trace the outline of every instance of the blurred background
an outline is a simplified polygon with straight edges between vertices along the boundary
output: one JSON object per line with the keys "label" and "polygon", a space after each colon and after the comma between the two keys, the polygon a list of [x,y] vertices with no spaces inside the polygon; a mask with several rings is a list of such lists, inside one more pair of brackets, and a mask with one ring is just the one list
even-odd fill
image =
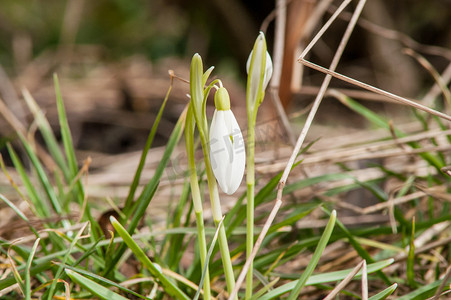
{"label": "blurred background", "polygon": [[[57,128],[57,121],[52,78],[54,72],[58,73],[76,145],[82,151],[113,154],[142,149],[156,113],[169,86],[168,70],[174,70],[176,75],[188,79],[190,57],[197,52],[203,57],[205,66],[216,66],[214,75],[224,80],[237,107],[237,115],[244,116],[243,105],[245,97],[245,62],[262,23],[265,28],[270,52],[272,51],[274,25],[270,16],[275,6],[275,1],[262,1],[214,0],[210,1],[114,0],[1,0],[0,5],[0,96],[10,110],[27,129],[31,122],[31,116],[21,100],[21,89],[26,87],[43,109],[52,124]],[[337,71],[352,77],[406,97],[420,98],[434,82],[431,74],[414,59],[402,52],[405,47],[411,47],[425,57],[439,73],[443,72],[451,60],[451,0],[368,0],[359,25],[354,32]],[[295,58],[299,45],[305,45],[341,2],[335,0],[315,25],[312,33],[303,32],[305,23],[320,0],[293,0],[289,1],[284,63],[280,97],[287,111],[292,112],[305,108],[311,102],[324,75],[309,69],[301,70]],[[358,1],[354,1],[312,50],[307,59],[328,67],[346,25],[350,13]],[[188,84],[176,80],[168,109],[158,133],[157,145],[163,145],[187,99]],[[335,122],[349,128],[362,126],[357,119],[329,120],[330,109],[346,113],[346,109],[330,101],[325,103],[318,117],[318,122],[336,126]],[[4,120],[0,120],[2,141],[14,138],[13,129]],[[355,89],[348,84],[333,79],[332,87]],[[373,103],[375,99],[364,99],[377,107],[381,102]],[[268,109],[272,102],[265,101]]]}

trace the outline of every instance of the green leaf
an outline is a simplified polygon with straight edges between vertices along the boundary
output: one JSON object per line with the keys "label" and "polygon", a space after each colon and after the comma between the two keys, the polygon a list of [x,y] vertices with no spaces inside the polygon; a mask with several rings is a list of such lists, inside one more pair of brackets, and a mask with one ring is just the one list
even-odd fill
{"label": "green leaf", "polygon": [[385,289],[377,294],[369,298],[368,300],[381,300],[385,299],[393,293],[397,288],[397,283],[394,283],[394,284]]}
{"label": "green leaf", "polygon": [[[443,280],[438,280],[436,281],[431,283],[420,287],[412,292],[405,295],[397,298],[397,300],[423,300],[433,296],[436,292],[437,288],[441,285],[442,281]],[[451,278],[449,278],[447,282],[448,283],[450,282]]]}
{"label": "green leaf", "polygon": [[8,152],[16,170],[19,174],[22,180],[22,182],[27,192],[28,197],[29,197],[32,204],[33,209],[35,210],[39,217],[46,218],[50,217],[51,213],[46,202],[42,200],[35,186],[31,181],[25,169],[18,156],[10,144],[8,142],[7,146]]}
{"label": "green leaf", "polygon": [[159,280],[161,284],[167,293],[177,299],[189,300],[189,297],[185,294],[175,285],[169,280],[168,280],[160,270],[148,257],[144,251],[140,248],[121,224],[112,216],[110,218],[111,223],[120,236],[121,236],[126,244],[135,255],[140,262],[149,270],[153,277]]}
{"label": "green leaf", "polygon": [[59,83],[58,77],[55,73],[53,76],[54,81],[56,98],[57,108],[60,126],[61,135],[70,171],[73,179],[77,175],[78,171],[78,166],[75,154],[74,149],[72,138],[63,101]]}
{"label": "green leaf", "polygon": [[74,271],[67,269],[65,269],[66,274],[75,282],[81,286],[88,290],[93,294],[98,297],[105,300],[128,300],[124,297],[95,282],[85,277]]}
{"label": "green leaf", "polygon": [[80,274],[80,275],[84,275],[92,278],[96,280],[97,282],[104,283],[104,285],[108,285],[113,286],[127,293],[129,293],[137,297],[144,299],[150,299],[146,297],[137,293],[136,292],[118,284],[116,282],[112,281],[100,276],[85,270],[66,265],[65,266],[65,270],[71,270]]}
{"label": "green leaf", "polygon": [[27,261],[25,268],[25,299],[27,300],[31,300],[31,279],[30,270],[33,260],[33,258],[36,252],[38,246],[40,242],[40,238],[37,238],[35,242],[28,258]]}
{"label": "green leaf", "polygon": [[47,119],[42,111],[28,90],[24,89],[23,88],[22,92],[25,101],[28,107],[34,116],[34,120],[38,126],[44,140],[51,155],[64,175],[67,182],[70,182],[71,178],[69,169],[64,156],[59,146],[56,138],[53,133],[53,131]]}
{"label": "green leaf", "polygon": [[[53,208],[56,213],[61,215],[63,213],[61,205],[55,193],[55,191],[43,167],[36,154],[31,146],[22,134],[18,133],[18,135],[21,140],[27,154],[33,166],[36,171],[38,178]],[[40,205],[46,205],[42,200]]]}
{"label": "green leaf", "polygon": [[199,287],[197,291],[193,300],[197,300],[200,294],[201,288],[207,276],[208,272],[208,268],[209,262],[219,234],[221,226],[222,226],[224,218],[219,222],[211,243],[205,260],[205,264],[203,268],[202,273],[201,279],[199,283]]}
{"label": "green leaf", "polygon": [[414,216],[412,220],[411,234],[409,248],[406,264],[406,273],[408,285],[413,288],[414,288],[418,285],[415,281],[415,272],[414,270],[415,260],[415,218]]}
{"label": "green leaf", "polygon": [[[351,109],[360,114],[370,121],[372,123],[378,127],[384,128],[390,131],[390,126],[389,122],[384,119],[377,114],[373,112],[359,103],[348,97],[344,95],[338,98],[342,103]],[[440,171],[440,168],[444,166],[444,163],[440,161],[438,157],[428,152],[418,154],[422,158],[437,169],[437,171]],[[406,136],[406,134],[399,130],[395,128],[394,131],[397,136],[402,137]],[[421,146],[418,142],[410,142],[409,145],[414,148],[420,148]]]}
{"label": "green leaf", "polygon": [[335,210],[331,213],[329,221],[325,228],[320,240],[310,261],[303,273],[290,294],[287,300],[292,300],[296,299],[305,285],[309,277],[310,277],[314,270],[328,242],[334,228],[335,223],[336,219],[336,212]]}
{"label": "green leaf", "polygon": [[[55,87],[56,101],[61,135],[66,156],[67,162],[70,172],[71,180],[77,179],[78,171],[78,166],[71,134],[61,92],[58,78],[55,73],[53,77]],[[80,207],[84,207],[85,193],[84,189],[79,179],[78,179],[75,185],[74,197],[75,197]],[[88,220],[92,223],[93,229],[97,229],[97,223],[93,217],[92,217],[90,208],[88,203],[86,203],[84,211],[82,212],[83,216],[82,220]],[[98,234],[96,230],[92,230],[92,239],[96,239]]]}
{"label": "green leaf", "polygon": [[[347,269],[345,270],[338,271],[312,275],[310,276],[305,284],[309,286],[314,285],[343,280],[353,269]],[[298,281],[299,280],[295,280],[279,287],[269,292],[258,300],[266,300],[273,299],[293,290]],[[392,264],[394,260],[393,259],[389,259],[370,264],[367,267],[367,274],[373,273],[382,269]],[[361,277],[361,271],[359,271],[355,278]]]}
{"label": "green leaf", "polygon": [[[144,188],[141,194],[129,212],[132,216],[128,228],[128,233],[133,234],[143,216],[155,193],[161,178],[175,147],[179,141],[183,131],[183,126],[185,122],[187,107],[182,113],[170,137],[165,150],[152,178]],[[116,251],[115,255],[106,265],[105,276],[109,274],[114,268],[126,249],[125,245],[123,243]]]}
{"label": "green leaf", "polygon": [[53,297],[55,289],[56,289],[56,285],[63,271],[63,267],[70,258],[70,257],[72,250],[78,241],[82,236],[82,235],[89,223],[87,222],[86,222],[77,233],[74,239],[73,239],[62,260],[62,263],[58,269],[55,275],[52,283],[49,289],[48,293],[49,297]]}
{"label": "green leaf", "polygon": [[208,79],[214,68],[214,66],[212,66],[206,71],[205,71],[202,77],[202,86],[205,86]]}
{"label": "green leaf", "polygon": [[125,204],[125,209],[124,213],[128,216],[129,208],[131,208],[135,195],[136,190],[139,184],[139,182],[145,163],[147,155],[150,149],[157,131],[158,126],[162,117],[163,112],[172,89],[172,78],[171,82],[165,97],[156,117],[149,134],[144,148],[141,155],[139,163],[132,182]]}

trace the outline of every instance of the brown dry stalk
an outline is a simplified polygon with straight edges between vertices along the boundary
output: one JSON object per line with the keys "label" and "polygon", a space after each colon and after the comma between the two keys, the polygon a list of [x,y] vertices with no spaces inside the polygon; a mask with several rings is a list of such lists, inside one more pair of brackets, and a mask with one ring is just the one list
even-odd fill
{"label": "brown dry stalk", "polygon": [[[335,299],[335,298],[341,290],[345,288],[349,282],[353,279],[362,268],[364,266],[365,260],[363,260],[334,288],[323,300],[330,300]],[[362,281],[363,279],[363,269],[362,271]]]}

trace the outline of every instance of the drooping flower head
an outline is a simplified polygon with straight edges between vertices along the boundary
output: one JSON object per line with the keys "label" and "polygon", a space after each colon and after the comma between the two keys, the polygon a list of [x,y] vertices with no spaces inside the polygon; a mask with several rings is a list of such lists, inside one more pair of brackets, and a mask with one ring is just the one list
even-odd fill
{"label": "drooping flower head", "polygon": [[230,109],[230,99],[227,91],[223,86],[215,92],[215,104],[216,108],[213,117],[209,134],[210,152],[210,156],[213,172],[221,189],[229,195],[234,193],[238,188],[243,178],[245,166],[245,146],[243,137],[239,126],[233,113]]}

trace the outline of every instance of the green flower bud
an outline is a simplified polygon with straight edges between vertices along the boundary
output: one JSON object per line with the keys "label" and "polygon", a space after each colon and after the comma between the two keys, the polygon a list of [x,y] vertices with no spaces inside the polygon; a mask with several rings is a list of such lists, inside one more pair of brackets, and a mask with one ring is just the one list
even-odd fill
{"label": "green flower bud", "polygon": [[230,99],[229,95],[227,91],[224,87],[222,87],[218,89],[215,94],[215,106],[217,110],[220,110],[225,111],[230,110]]}

